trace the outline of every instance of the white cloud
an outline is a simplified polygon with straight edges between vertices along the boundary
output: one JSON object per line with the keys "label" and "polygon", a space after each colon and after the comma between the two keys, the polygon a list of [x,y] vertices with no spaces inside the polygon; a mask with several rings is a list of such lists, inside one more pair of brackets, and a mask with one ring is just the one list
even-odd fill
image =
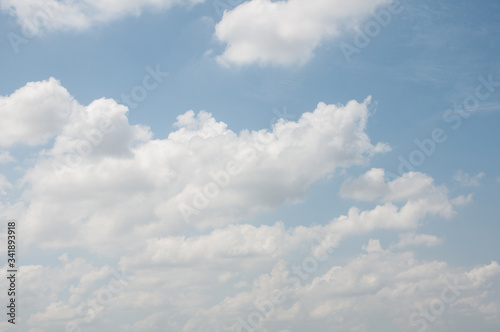
{"label": "white cloud", "polygon": [[[0,96],[0,117],[2,120],[0,123],[0,146],[7,147],[17,143],[32,145],[37,145],[45,143],[60,131],[66,121],[68,116],[76,104],[66,89],[62,87],[58,81],[51,77],[49,80],[38,82],[29,82],[23,87],[17,90],[9,96]],[[2,153],[1,159],[9,161],[8,154]]]}
{"label": "white cloud", "polygon": [[[113,315],[128,309],[140,314],[122,318],[121,330],[139,331],[146,328],[150,331],[163,331],[167,325],[171,330],[198,331],[203,327],[209,331],[228,329],[234,331],[237,320],[255,310],[255,304],[269,299],[274,289],[282,290],[287,300],[275,308],[265,325],[269,331],[285,329],[291,325],[301,328],[303,323],[316,327],[317,331],[329,330],[333,322],[329,317],[337,317],[335,326],[340,331],[351,330],[360,315],[369,315],[375,307],[389,320],[410,315],[421,303],[428,304],[435,296],[439,296],[446,279],[469,277],[471,281],[463,298],[468,300],[483,292],[499,273],[498,265],[494,263],[463,273],[449,267],[443,262],[419,262],[412,253],[392,253],[390,249],[384,250],[378,240],[370,240],[366,248],[367,254],[357,257],[344,265],[335,265],[328,259],[319,259],[325,252],[320,245],[338,247],[348,236],[366,234],[377,229],[413,229],[428,216],[449,216],[451,204],[448,200],[434,202],[432,198],[415,201],[410,198],[399,208],[390,202],[365,211],[353,208],[345,215],[334,218],[324,226],[301,226],[285,229],[284,223],[277,223],[273,226],[233,225],[215,229],[208,234],[195,236],[171,236],[159,237],[159,232],[149,235],[145,247],[137,246],[133,251],[122,245],[117,270],[133,274],[135,278],[100,311],[96,312],[97,317]],[[65,254],[60,256],[58,265],[50,267],[26,266],[22,268],[23,280],[31,284],[23,293],[23,301],[37,304],[29,318],[30,324],[55,331],[60,331],[66,322],[78,322],[82,328],[86,327],[81,307],[105,289],[114,269],[109,266],[96,267],[81,259],[72,259]],[[298,257],[318,257],[318,264],[322,266],[322,272],[313,268],[305,279],[298,279],[293,266]],[[433,236],[409,234],[401,237],[401,247],[420,244],[430,245],[437,241]],[[468,306],[467,313],[474,316],[490,315],[492,304],[485,299],[478,303],[483,309]],[[144,241],[144,234],[136,230],[128,230],[136,241]],[[107,224],[101,223],[100,228],[96,226],[93,236],[98,235]],[[116,321],[99,321],[101,327]],[[393,324],[409,324],[407,319]]]}
{"label": "white cloud", "polygon": [[[146,248],[139,254],[122,258],[120,262],[121,266],[129,271],[141,268],[145,265],[156,266],[181,266],[193,264],[205,264],[211,261],[211,268],[221,269],[230,262],[231,271],[239,271],[258,266],[285,256],[295,250],[297,246],[307,244],[317,240],[325,245],[335,247],[346,237],[354,235],[365,234],[377,229],[413,229],[428,216],[442,214],[447,217],[450,207],[449,203],[438,207],[421,202],[416,206],[408,201],[402,208],[389,204],[378,206],[371,210],[361,211],[356,208],[351,208],[347,215],[337,217],[325,226],[299,227],[289,230],[285,229],[283,223],[277,223],[273,226],[231,225],[226,228],[219,228],[206,235],[190,237],[176,236],[148,239]],[[316,244],[313,249],[320,249]]]}
{"label": "white cloud", "polygon": [[458,183],[463,187],[476,187],[480,186],[480,180],[485,176],[485,172],[481,172],[474,176],[472,176],[469,174],[461,170],[457,170],[454,175],[454,180]]}
{"label": "white cloud", "polygon": [[114,20],[126,16],[132,15],[139,16],[143,10],[164,10],[176,5],[192,6],[196,4],[204,2],[204,0],[131,0],[127,1],[105,0],[87,0],[77,1],[65,0],[61,1],[53,0],[0,0],[0,9],[17,18],[18,23],[27,30],[29,35],[39,33],[39,31],[52,30],[80,29],[86,29],[92,26]]}
{"label": "white cloud", "polygon": [[[227,323],[226,329],[236,322],[239,314],[253,309],[253,302],[257,299],[247,292],[253,280],[248,278],[268,269],[277,270],[281,265],[273,267],[277,261],[296,262],[298,256],[316,257],[336,255],[336,249],[350,236],[367,234],[371,231],[385,229],[399,230],[416,228],[426,217],[442,214],[447,215],[449,204],[441,203],[440,209],[431,202],[420,201],[417,205],[408,201],[401,209],[389,203],[364,212],[352,207],[347,215],[336,217],[329,224],[314,226],[301,226],[285,229],[284,223],[277,223],[273,226],[233,225],[213,230],[210,234],[189,237],[183,236],[154,237],[149,239],[145,248],[123,255],[120,260],[118,266],[127,271],[140,271],[141,276],[152,276],[138,278],[137,288],[154,287],[154,293],[135,290],[125,297],[136,304],[138,294],[149,294],[137,305],[139,309],[142,303],[163,303],[155,307],[165,317],[173,316],[172,310],[164,311],[164,305],[178,307],[187,306],[186,310],[190,312],[193,319],[184,325],[184,331],[197,331],[205,324],[207,331],[224,330],[221,326]],[[276,312],[276,320],[289,321],[295,318],[294,312],[300,311],[300,304]],[[221,291],[244,299],[241,305],[229,298],[226,304],[217,305],[213,298]],[[261,297],[272,293],[273,289],[282,286],[283,271],[275,271],[277,283],[265,288]],[[371,240],[366,248],[368,253],[385,253],[378,240]],[[310,315],[324,319],[321,308],[311,309]],[[154,329],[167,323],[164,319],[155,323]],[[370,283],[373,273],[365,277],[363,282]],[[424,237],[420,242],[433,242],[430,238]],[[176,297],[176,292],[184,292],[184,296]],[[126,326],[134,331],[135,324],[130,324]],[[253,286],[260,281],[263,276],[253,281]],[[162,294],[170,294],[167,302]],[[304,292],[296,292],[297,297],[303,296]],[[352,286],[341,284],[339,288]],[[147,323],[140,321],[139,326]],[[345,292],[351,292],[349,287]]]}
{"label": "white cloud", "polygon": [[439,245],[443,243],[443,240],[435,236],[426,234],[406,233],[400,235],[400,239],[398,243],[392,246],[398,248],[405,248],[411,246],[419,246],[423,245],[428,247],[433,246]]}
{"label": "white cloud", "polygon": [[[82,259],[61,258],[59,263],[48,267],[30,265],[21,267],[20,272],[26,285],[18,300],[31,304],[25,310],[28,326],[53,331],[64,331],[65,323],[74,322],[82,329],[90,327],[89,321],[99,329],[118,331],[116,320],[110,318],[125,312],[134,312],[134,315],[121,315],[120,330],[141,331],[164,331],[166,326],[175,331],[236,331],[238,322],[246,321],[249,314],[256,312],[263,317],[256,330],[278,331],[293,326],[301,331],[306,325],[318,331],[341,331],[352,330],[362,316],[367,318],[360,324],[372,324],[374,319],[384,317],[387,331],[399,331],[411,328],[410,316],[424,307],[429,307],[449,287],[457,286],[458,296],[449,291],[453,301],[446,306],[446,319],[464,315],[480,319],[495,317],[497,302],[491,301],[488,290],[500,274],[500,266],[495,262],[466,270],[454,268],[441,261],[421,261],[411,252],[395,252],[381,249],[377,240],[370,240],[372,249],[344,264],[336,264],[330,260],[317,262],[319,267],[306,270],[299,264],[301,271],[295,269],[294,264],[283,261],[266,265],[262,274],[244,273],[228,284],[221,285],[214,281],[217,270],[197,263],[186,265],[183,269],[162,265],[153,270],[146,268],[129,271],[124,274],[126,283],[119,285],[116,270],[107,265],[97,267]],[[239,280],[249,280],[251,285],[241,289],[229,287]],[[101,295],[110,290],[110,281],[114,289],[120,289],[109,297]],[[441,320],[450,321],[438,316],[434,323],[438,328]],[[7,282],[2,280],[0,284],[5,287]],[[222,267],[226,271],[231,264]],[[308,254],[300,250],[299,255]],[[100,297],[106,301],[97,302]]]}
{"label": "white cloud", "polygon": [[379,240],[370,239],[368,245],[364,246],[363,247],[364,250],[369,253],[378,252],[382,252],[383,250],[381,246],[381,244]]}
{"label": "white cloud", "polygon": [[[57,267],[44,266],[40,265],[22,265],[19,269],[19,276],[26,283],[23,288],[22,297],[27,303],[31,303],[35,308],[40,309],[53,303],[59,302],[59,296],[70,288],[70,293],[83,294],[92,290],[97,285],[96,278],[91,282],[87,280],[87,276],[108,271],[107,274],[111,274],[111,269],[108,265],[101,268],[96,268],[84,259],[79,258],[77,259],[65,260],[61,259]],[[81,280],[76,288],[70,287],[74,282]],[[80,292],[83,288],[87,288],[84,292]],[[2,277],[2,286],[4,286],[4,281]],[[7,266],[2,267],[7,271]],[[38,315],[34,317],[42,317]]]}
{"label": "white cloud", "polygon": [[[120,302],[120,297],[124,289],[133,282],[133,278],[123,271],[114,269],[108,265],[98,267],[93,265],[83,258],[68,258],[67,254],[60,256],[59,261],[48,266],[36,265],[20,265],[17,277],[27,283],[23,287],[23,291],[17,295],[17,301],[27,303],[22,319],[17,318],[16,325],[31,326],[47,331],[69,331],[65,326],[68,321],[78,322],[84,326],[97,317],[103,316],[105,312],[101,302],[94,301],[104,293],[113,293],[109,301],[106,294],[101,298],[106,300],[105,310],[114,310],[115,302]],[[3,277],[0,283],[3,288],[7,287],[7,279]],[[29,329],[20,327],[23,331]],[[7,266],[1,267],[6,270]]]}
{"label": "white cloud", "polygon": [[[453,211],[452,205],[447,199],[441,202],[434,202],[430,199],[416,202],[408,201],[400,208],[390,203],[376,206],[375,209],[362,211],[355,207],[351,208],[347,214],[333,218],[330,223],[323,226],[301,226],[285,230],[284,224],[280,222],[272,226],[230,225],[225,228],[219,228],[206,235],[188,237],[182,236],[171,236],[160,238],[150,238],[140,253],[126,256],[120,260],[120,267],[126,270],[141,270],[147,267],[158,269],[166,266],[182,269],[194,265],[201,270],[206,269],[205,277],[211,271],[219,271],[226,280],[245,272],[268,265],[272,262],[287,257],[300,247],[309,246],[312,254],[324,247],[336,247],[348,236],[368,234],[373,231],[383,229],[402,230],[415,229],[426,217],[438,215],[449,218]],[[403,235],[397,247],[401,248],[412,245],[434,245],[440,243],[439,239],[429,235],[418,235],[410,233]],[[366,249],[370,252],[382,250],[378,241],[372,240]],[[171,281],[183,284],[189,280]]]}
{"label": "white cloud", "polygon": [[[410,328],[410,315],[433,304],[451,284],[457,286],[459,293],[446,307],[446,317],[452,321],[461,314],[479,318],[495,318],[497,303],[490,300],[489,289],[500,274],[500,266],[495,262],[466,270],[454,268],[441,261],[421,261],[411,252],[394,252],[382,249],[378,240],[371,240],[368,251],[340,265],[329,259],[317,261],[318,269],[311,265],[305,270],[303,264],[289,263],[283,260],[274,263],[269,262],[262,270],[255,266],[222,285],[216,279],[219,272],[231,269],[231,264],[221,265],[220,270],[211,266],[212,258],[206,256],[202,262],[189,262],[180,267],[161,264],[154,269],[149,266],[123,272],[108,265],[96,266],[83,259],[74,259],[64,255],[60,257],[59,262],[47,267],[36,265],[21,266],[19,275],[24,279],[25,287],[18,300],[30,304],[25,310],[26,318],[23,324],[45,330],[64,332],[66,323],[77,323],[82,330],[90,327],[89,323],[102,330],[164,331],[166,326],[177,331],[236,331],[238,319],[247,320],[249,313],[256,312],[265,317],[256,329],[282,330],[294,325],[299,331],[306,326],[314,326],[316,331],[341,331],[352,330],[362,316],[367,318],[360,324],[372,324],[376,316],[385,318],[385,327],[395,331]],[[243,289],[230,287],[247,279],[251,284]],[[302,249],[294,252],[307,261],[309,255]],[[449,320],[438,316],[434,323],[438,328],[441,320]],[[119,317],[122,327],[118,328],[116,320],[111,317]],[[0,285],[5,288],[6,278],[0,280]],[[115,288],[110,297],[102,295]],[[272,306],[270,314],[260,314],[269,310],[269,302]],[[134,315],[118,315],[133,311]],[[212,244],[221,240],[214,238]],[[120,284],[120,275],[125,282]],[[252,257],[247,255],[242,261]]]}
{"label": "white cloud", "polygon": [[348,198],[365,201],[400,202],[410,199],[415,200],[428,198],[432,196],[437,200],[440,200],[448,195],[448,189],[444,186],[435,186],[433,178],[425,174],[418,172],[411,172],[407,173],[389,182],[385,177],[385,173],[384,169],[374,168],[357,178],[348,180],[342,184],[340,191],[340,196],[344,198]]}
{"label": "white cloud", "polygon": [[429,215],[438,215],[444,218],[451,218],[455,213],[453,205],[447,197],[443,197],[440,201],[435,201],[433,198],[416,200],[410,200],[400,208],[390,202],[383,205],[377,205],[373,210],[361,211],[355,207],[351,208],[346,216],[337,217],[337,223],[332,224],[332,229],[334,234],[355,234],[366,233],[376,229],[409,229],[416,228],[421,220]]}
{"label": "white cloud", "polygon": [[[160,236],[177,233],[188,226],[179,207],[185,205],[197,210],[191,217],[194,226],[203,228],[214,227],[236,222],[260,212],[274,208],[286,202],[299,201],[306,195],[311,184],[341,168],[365,164],[373,154],[388,151],[388,146],[380,143],[373,145],[365,132],[368,116],[369,98],[362,103],[352,101],[343,106],[319,104],[314,112],[306,112],[296,121],[279,121],[272,127],[272,132],[243,130],[239,135],[228,129],[225,123],[216,121],[209,113],[189,111],[178,117],[177,129],[165,139],[152,139],[148,128],[129,124],[126,116],[127,108],[110,99],[99,99],[86,106],[76,104],[55,138],[53,146],[41,152],[35,166],[27,171],[21,184],[27,185],[22,197],[27,208],[23,216],[28,227],[25,242],[54,247],[70,245],[92,247],[96,250],[102,246],[115,249],[125,244],[133,248],[137,242],[131,240],[135,235],[143,239],[154,234]],[[196,204],[202,192],[208,204],[202,207]],[[229,164],[238,169],[238,173],[227,174]],[[19,135],[18,140],[29,139]]]}
{"label": "white cloud", "polygon": [[[415,329],[415,319],[422,319],[424,314],[419,310],[424,307],[428,308],[445,293],[452,300],[446,304],[446,318],[434,315],[428,323],[438,328],[443,324],[458,326],[457,318],[465,314],[471,317],[486,318],[492,312],[482,308],[493,308],[496,302],[490,300],[487,295],[478,301],[478,295],[485,295],[493,280],[497,280],[500,273],[500,266],[495,262],[465,272],[451,267],[444,262],[431,262],[419,261],[412,252],[396,253],[381,249],[377,241],[371,241],[370,249],[367,254],[360,255],[345,265],[333,266],[325,273],[312,272],[308,273],[302,272],[304,279],[283,261],[276,264],[270,273],[261,275],[254,280],[252,289],[226,298],[209,309],[198,311],[185,326],[184,331],[196,331],[203,326],[220,330],[224,327],[230,331],[237,331],[237,327],[246,324],[259,330],[264,329],[275,330],[291,326],[300,331],[308,327],[320,331],[369,331],[372,324],[381,324],[381,318],[389,323],[384,323],[384,330],[396,331]],[[477,305],[455,307],[455,304],[474,301]],[[361,322],[358,317],[365,317]]]}
{"label": "white cloud", "polygon": [[164,330],[169,331],[179,331],[183,328],[181,325],[168,319],[165,319],[165,317],[168,317],[168,312],[156,312],[141,320],[136,322],[132,324],[125,324],[120,327],[122,331],[135,331],[140,332],[145,331],[149,331],[159,326],[162,326]]}
{"label": "white cloud", "polygon": [[241,4],[233,10],[225,13],[222,19],[216,26],[216,37],[227,44],[225,51],[218,59],[221,63],[231,63],[241,65],[254,63],[267,64],[288,65],[307,62],[313,55],[314,50],[325,40],[339,35],[347,26],[352,27],[358,25],[376,9],[381,6],[390,4],[393,0],[353,0],[349,1],[335,0],[291,0],[285,1],[254,0]]}
{"label": "white cloud", "polygon": [[472,193],[464,197],[463,195],[462,195],[455,198],[451,200],[452,204],[459,206],[462,205],[466,205],[472,202],[473,200],[474,195]]}
{"label": "white cloud", "polygon": [[283,223],[278,223],[272,226],[231,225],[226,228],[216,229],[207,235],[188,237],[180,236],[148,239],[146,248],[139,254],[122,258],[120,262],[121,266],[128,270],[134,270],[143,266],[167,266],[178,267],[200,265],[204,267],[221,269],[221,271],[235,272],[255,268],[267,262],[273,261],[295,249],[295,245],[309,241],[319,236],[320,228],[306,228],[300,232],[296,230],[285,230]]}

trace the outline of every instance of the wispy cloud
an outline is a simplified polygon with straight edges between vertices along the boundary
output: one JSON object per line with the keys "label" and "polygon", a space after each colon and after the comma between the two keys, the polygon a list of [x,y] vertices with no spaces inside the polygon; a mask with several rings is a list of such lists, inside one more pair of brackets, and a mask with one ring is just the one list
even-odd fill
{"label": "wispy cloud", "polygon": [[469,175],[471,174],[466,173],[462,170],[457,170],[454,175],[454,181],[461,185],[463,187],[476,187],[480,186],[480,180],[486,175],[483,171],[473,176]]}

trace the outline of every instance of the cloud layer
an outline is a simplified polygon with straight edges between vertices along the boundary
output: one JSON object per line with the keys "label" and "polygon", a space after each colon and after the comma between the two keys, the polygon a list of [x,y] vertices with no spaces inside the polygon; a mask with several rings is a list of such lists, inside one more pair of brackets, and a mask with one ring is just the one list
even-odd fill
{"label": "cloud layer", "polygon": [[[345,264],[334,263],[333,257],[323,254],[315,256],[301,250],[294,252],[301,259],[296,263],[288,257],[259,266],[251,265],[236,272],[229,263],[212,267],[213,257],[204,257],[203,263],[190,261],[178,266],[164,264],[153,266],[148,263],[139,270],[121,270],[108,265],[96,266],[83,259],[75,259],[63,254],[54,266],[24,265],[20,272],[25,284],[21,300],[32,304],[23,311],[29,314],[28,324],[42,331],[66,331],[69,325],[91,330],[95,327],[129,331],[142,331],[146,328],[151,331],[247,331],[246,325],[257,331],[303,330],[312,326],[318,331],[351,331],[368,330],[381,319],[392,323],[382,325],[389,331],[418,330],[424,326],[430,330],[450,330],[459,326],[460,316],[466,315],[486,331],[493,331],[500,318],[499,313],[500,303],[493,298],[492,282],[498,280],[500,266],[493,262],[466,269],[455,268],[442,261],[424,261],[417,258],[414,252],[384,249],[378,240],[371,239],[364,251]],[[108,319],[119,313],[124,314],[119,321]],[[213,238],[212,245],[221,240]]]}
{"label": "cloud layer", "polygon": [[126,16],[131,15],[139,16],[144,9],[155,10],[164,10],[176,5],[192,6],[205,0],[132,0],[126,1],[104,0],[99,1],[95,0],[87,0],[77,1],[65,0],[61,1],[51,0],[0,0],[0,9],[17,18],[17,20],[27,34],[37,34],[41,31],[49,30],[47,31],[74,29],[81,30]]}
{"label": "cloud layer", "polygon": [[[18,218],[25,248],[65,253],[49,265],[28,264],[19,267],[24,286],[20,297],[26,317],[22,322],[29,332],[81,330],[160,331],[246,331],[248,325],[256,331],[289,331],[313,328],[317,331],[365,331],[383,317],[387,331],[399,331],[429,324],[441,329],[446,319],[428,320],[420,308],[431,308],[444,291],[452,299],[440,314],[451,320],[466,314],[485,328],[499,322],[500,303],[494,300],[492,283],[500,273],[499,263],[491,262],[468,268],[452,267],[445,262],[422,260],[410,249],[442,245],[443,239],[417,231],[431,219],[451,219],[473,196],[453,196],[445,186],[437,184],[431,176],[412,171],[390,181],[385,178],[385,170],[374,167],[357,178],[348,178],[340,188],[340,197],[362,201],[363,207],[353,206],[322,223],[313,216],[302,226],[287,226],[286,220],[266,225],[245,223],[246,218],[304,199],[313,183],[356,166],[367,166],[372,156],[389,151],[387,143],[372,143],[366,132],[371,99],[339,105],[318,104],[315,110],[303,113],[297,121],[278,120],[270,130],[244,130],[237,134],[205,111],[189,111],[178,116],[175,128],[166,138],[155,138],[147,126],[129,124],[126,107],[111,99],[101,98],[85,106],[78,103],[56,79],[29,83],[1,101],[10,111],[9,126],[23,127],[22,131],[6,131],[2,137],[4,162],[15,163],[8,150],[23,144],[40,147],[34,158],[27,159],[18,182],[0,174],[0,195],[15,190],[21,191],[17,200],[0,203],[2,219]],[[375,239],[366,240],[361,253],[337,258],[347,240],[384,231],[388,234],[385,243]],[[31,123],[40,113],[55,118],[55,123]],[[107,263],[90,262],[93,256],[103,258]],[[460,295],[449,289],[450,283],[459,288]],[[10,327],[1,322],[0,329],[8,331]],[[0,287],[6,287],[6,278],[0,280]],[[70,253],[84,252],[85,258]]]}

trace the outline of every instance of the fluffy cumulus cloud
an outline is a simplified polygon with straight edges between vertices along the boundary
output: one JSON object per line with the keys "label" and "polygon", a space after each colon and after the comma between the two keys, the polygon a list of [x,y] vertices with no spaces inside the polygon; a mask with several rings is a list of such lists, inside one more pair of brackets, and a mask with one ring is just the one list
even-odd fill
{"label": "fluffy cumulus cloud", "polygon": [[[42,145],[17,182],[0,175],[0,193],[14,189],[21,193],[18,199],[0,203],[0,218],[21,220],[18,225],[26,249],[48,248],[45,253],[59,252],[60,258],[47,265],[24,265],[19,268],[24,287],[19,302],[26,303],[22,323],[26,331],[108,330],[113,331],[290,331],[311,329],[318,331],[363,331],[384,321],[384,331],[398,331],[430,325],[438,328],[451,319],[468,314],[489,332],[487,322],[498,323],[500,304],[492,299],[492,283],[500,273],[500,266],[494,261],[465,269],[449,266],[446,262],[421,260],[409,249],[442,245],[443,241],[434,235],[418,233],[418,228],[430,219],[452,218],[460,206],[471,200],[467,197],[456,197],[426,174],[411,172],[389,181],[384,170],[373,168],[357,178],[348,180],[341,187],[341,197],[362,201],[363,207],[354,206],[331,216],[330,221],[308,220],[307,225],[289,226],[286,220],[265,225],[244,223],[245,219],[257,213],[302,200],[315,182],[352,166],[366,166],[372,155],[390,150],[385,143],[372,143],[366,133],[370,98],[362,102],[351,101],[344,105],[319,104],[296,121],[279,120],[268,130],[234,132],[207,112],[187,112],[177,117],[176,129],[164,138],[154,138],[148,127],[128,123],[127,108],[111,99],[100,99],[82,106],[55,80],[30,83],[2,100],[18,113],[9,120],[11,125],[20,127],[27,121],[24,131],[4,134],[5,150],[16,144]],[[37,127],[23,114],[33,112],[31,102],[21,103],[16,96],[19,92],[36,99],[38,105],[53,105],[42,112],[63,113],[56,125]],[[361,254],[353,253],[339,260],[336,255],[348,240],[385,231],[387,243],[374,239],[366,241]],[[4,290],[8,279],[2,278],[0,286]],[[8,332],[11,327],[3,324],[0,328]]]}
{"label": "fluffy cumulus cloud", "polygon": [[[442,202],[447,201],[448,189],[444,186],[435,186],[433,178],[425,174],[418,172],[411,172],[403,174],[402,176],[389,181],[383,169],[374,168],[354,179],[349,179],[341,185],[340,196],[344,198],[348,198],[363,201],[398,202],[410,199],[413,201],[426,200],[437,202]],[[466,197],[460,196],[454,199],[454,204],[466,204],[471,200],[472,196]]]}
{"label": "fluffy cumulus cloud", "polygon": [[[296,121],[278,121],[271,130],[233,132],[222,122],[216,121],[209,113],[189,111],[178,117],[177,129],[164,139],[152,139],[148,128],[129,124],[126,116],[127,108],[109,99],[99,99],[86,106],[75,104],[69,95],[61,103],[72,103],[72,109],[54,137],[52,146],[40,152],[36,165],[27,171],[21,182],[25,189],[22,196],[25,207],[26,241],[52,247],[65,246],[69,244],[99,248],[103,246],[116,247],[118,241],[133,248],[132,235],[144,238],[153,235],[177,234],[187,227],[210,228],[236,222],[260,212],[274,208],[286,202],[296,202],[306,195],[311,184],[341,168],[365,164],[373,154],[388,151],[388,146],[382,143],[372,144],[365,131],[369,115],[368,106],[370,98],[361,103],[352,101],[343,106],[320,103],[313,112],[306,112]],[[28,140],[30,136],[18,136],[19,141]]]}
{"label": "fluffy cumulus cloud", "polygon": [[[390,203],[379,205],[369,210],[361,210],[355,207],[351,208],[347,214],[333,218],[330,222],[323,226],[299,227],[287,230],[281,222],[272,226],[232,225],[225,228],[219,228],[206,235],[190,237],[180,236],[171,236],[149,239],[145,248],[141,253],[123,258],[120,262],[125,269],[132,270],[146,266],[180,266],[194,264],[205,264],[210,261],[211,268],[223,269],[225,265],[229,264],[235,273],[251,266],[258,266],[285,256],[293,252],[298,247],[317,242],[310,250],[318,250],[322,247],[336,247],[347,237],[355,235],[365,234],[378,229],[404,230],[415,229],[427,216],[437,216],[448,217],[452,214],[454,206],[447,196],[444,201],[436,203],[431,199],[423,201],[413,202],[409,200],[400,207]],[[396,247],[404,247],[412,245],[436,245],[440,243],[439,239],[429,235],[418,235],[409,233],[402,235]]]}
{"label": "fluffy cumulus cloud", "polygon": [[435,236],[426,234],[404,233],[400,234],[400,238],[399,242],[394,247],[401,248],[405,248],[405,247],[422,245],[429,246],[435,246],[443,243],[443,240]]}
{"label": "fluffy cumulus cloud", "polygon": [[[23,87],[17,90],[9,96],[0,96],[0,116],[2,120],[0,123],[0,147],[7,147],[16,143],[35,145],[46,143],[48,139],[52,137],[59,132],[76,103],[65,88],[54,78],[45,81],[28,83]],[[13,160],[7,152],[0,152],[0,164]]]}
{"label": "fluffy cumulus cloud", "polygon": [[223,54],[218,58],[221,63],[230,63],[240,65],[253,63],[283,65],[299,64],[308,61],[313,55],[314,50],[325,40],[337,36],[348,28],[356,28],[377,8],[391,4],[393,0],[357,0],[353,1],[331,0],[291,0],[285,1],[253,0],[242,4],[231,11],[225,13],[222,19],[216,26],[216,37],[221,41],[227,44]]}
{"label": "fluffy cumulus cloud", "polygon": [[192,6],[205,0],[136,0],[126,1],[104,0],[83,0],[79,1],[65,0],[60,1],[54,0],[0,0],[0,9],[5,12],[17,18],[18,22],[23,28],[28,35],[36,34],[40,31],[51,30],[78,29],[85,29],[97,24],[104,23],[122,17],[129,15],[140,15],[142,11],[146,9],[155,10],[163,10],[178,5]]}

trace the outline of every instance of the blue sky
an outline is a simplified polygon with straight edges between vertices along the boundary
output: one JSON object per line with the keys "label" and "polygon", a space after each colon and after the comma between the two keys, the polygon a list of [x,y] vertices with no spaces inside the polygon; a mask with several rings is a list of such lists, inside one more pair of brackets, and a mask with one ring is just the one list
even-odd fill
{"label": "blue sky", "polygon": [[[134,0],[127,2],[0,0],[0,219],[17,219],[20,226],[20,275],[29,281],[22,283],[17,327],[2,320],[1,331],[77,331],[246,331],[245,323],[256,331],[469,331],[471,327],[496,332],[500,325],[498,211],[500,192],[499,121],[500,94],[498,2],[430,1],[355,0],[347,4],[339,0],[237,1]],[[321,263],[295,288],[285,281],[295,265],[313,261]],[[440,297],[453,278],[469,285],[449,303]],[[314,257],[318,242],[335,249],[324,263]],[[135,278],[122,282],[120,292],[108,289],[119,270]],[[41,15],[46,17],[34,35],[27,35],[25,26]],[[88,305],[89,298],[100,300],[106,291],[112,296],[99,310]],[[270,301],[273,289],[286,295],[285,302]],[[210,183],[217,187],[213,198],[207,193],[195,203]],[[271,313],[258,308],[263,300],[273,304]],[[231,175],[229,162],[235,162],[241,167]],[[441,299],[442,312],[431,307]],[[264,131],[272,137],[269,142],[261,138]],[[431,320],[421,312],[430,307]],[[131,103],[122,96],[136,94]],[[223,17],[218,5],[227,9]]]}

